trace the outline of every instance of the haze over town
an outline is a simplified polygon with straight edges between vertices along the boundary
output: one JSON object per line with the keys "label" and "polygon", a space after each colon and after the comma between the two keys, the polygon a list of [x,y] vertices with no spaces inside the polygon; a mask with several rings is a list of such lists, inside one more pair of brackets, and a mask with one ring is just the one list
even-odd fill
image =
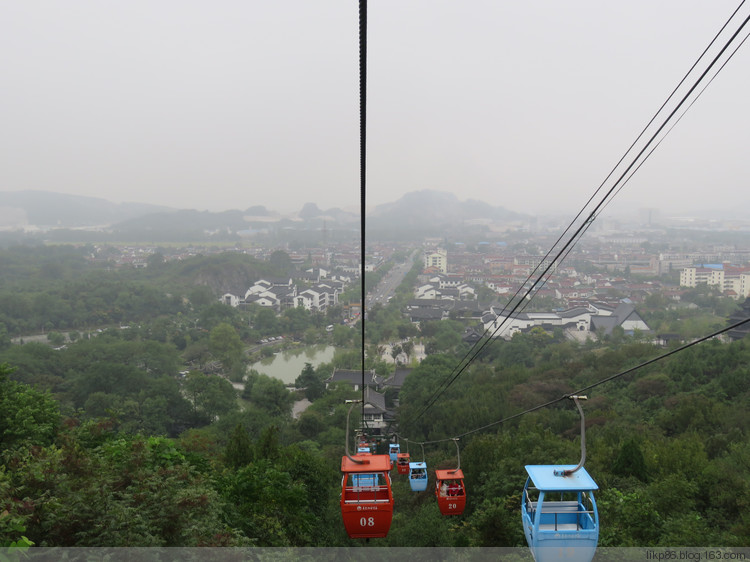
{"label": "haze over town", "polygon": [[[114,5],[84,0],[70,4],[5,2],[0,44],[8,55],[0,63],[5,81],[0,96],[3,127],[0,133],[0,191],[41,190],[212,211],[247,208],[259,204],[288,213],[313,200],[322,208],[357,209],[359,201],[359,161],[357,4],[341,0],[314,2],[129,3]],[[522,213],[574,213],[587,200],[730,15],[736,2],[635,1],[620,5],[590,1],[522,3],[379,0],[370,6],[368,30],[368,205],[375,206],[422,188],[447,191]],[[742,48],[608,209],[607,214],[646,207],[681,213],[716,211],[726,216],[742,214],[750,204],[745,153],[750,129],[745,103],[750,79],[747,48]]]}

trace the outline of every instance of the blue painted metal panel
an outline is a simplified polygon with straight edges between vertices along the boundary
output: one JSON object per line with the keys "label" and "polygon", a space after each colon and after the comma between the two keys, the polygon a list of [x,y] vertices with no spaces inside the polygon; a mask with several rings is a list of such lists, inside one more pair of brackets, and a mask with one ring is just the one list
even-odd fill
{"label": "blue painted metal panel", "polygon": [[427,489],[428,481],[427,471],[425,462],[409,462],[409,481],[412,491],[424,491]]}
{"label": "blue painted metal panel", "polygon": [[363,473],[365,474],[352,474],[352,486],[357,487],[373,487],[378,485],[378,474]]}
{"label": "blue painted metal panel", "polygon": [[391,444],[389,447],[389,454],[391,461],[395,463],[396,462],[398,453],[400,453],[400,445],[398,444]]}
{"label": "blue painted metal panel", "polygon": [[[569,476],[556,476],[555,471],[575,468],[576,465],[531,465],[526,467],[529,477],[524,488],[521,510],[523,530],[528,544],[536,562],[546,562],[550,560],[565,560],[579,562],[590,562],[596,551],[599,533],[599,521],[595,498],[592,491],[599,488],[583,467]],[[565,501],[559,492],[567,492]],[[532,487],[539,491],[530,491]]]}
{"label": "blue painted metal panel", "polygon": [[568,476],[556,476],[553,472],[573,469],[577,465],[527,465],[525,468],[531,479],[535,488],[544,491],[572,491],[570,492],[599,490],[598,486],[593,479],[583,467],[574,473]]}

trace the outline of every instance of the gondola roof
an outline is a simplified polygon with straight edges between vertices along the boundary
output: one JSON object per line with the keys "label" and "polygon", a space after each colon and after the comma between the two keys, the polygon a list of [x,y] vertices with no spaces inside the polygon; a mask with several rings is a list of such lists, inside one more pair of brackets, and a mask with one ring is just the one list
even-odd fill
{"label": "gondola roof", "polygon": [[345,456],[342,458],[341,469],[342,472],[366,473],[375,472],[390,471],[391,467],[391,462],[388,455],[354,455],[352,458],[363,462],[360,463],[352,462],[349,457]]}
{"label": "gondola roof", "polygon": [[568,476],[556,476],[554,471],[573,470],[577,465],[526,465],[525,468],[533,483],[534,487],[542,491],[580,491],[599,490],[598,485],[583,467]]}

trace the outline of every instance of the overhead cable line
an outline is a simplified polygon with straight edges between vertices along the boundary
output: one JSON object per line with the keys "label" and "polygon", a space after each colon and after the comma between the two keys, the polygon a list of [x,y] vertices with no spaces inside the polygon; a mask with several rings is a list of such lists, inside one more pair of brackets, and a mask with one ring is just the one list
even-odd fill
{"label": "overhead cable line", "polygon": [[610,199],[606,203],[597,215],[606,208],[637,171],[645,162],[655,150],[660,145],[698,100],[719,74],[744,44],[750,36],[750,32],[741,41],[705,85],[697,94],[676,120],[669,128],[658,142],[649,152],[638,166],[620,186]]}
{"label": "overhead cable line", "polygon": [[[748,15],[674,108],[649,139],[641,150],[635,155],[630,163],[589,214],[587,219],[583,222],[534,281],[521,298],[517,300],[509,313],[505,314],[508,304],[502,309],[503,321],[491,332],[489,339],[484,339],[490,329],[485,329],[482,342],[476,350],[470,349],[444,381],[440,384],[426,404],[418,414],[406,420],[410,422],[422,416],[468,367],[469,365],[490,342],[493,337],[516,312],[523,303],[525,305],[546,282],[545,278],[553,267],[562,261],[561,257],[566,256],[590,226],[601,210],[622,188],[625,176],[629,180],[653,151],[661,142],[657,143],[638,166],[634,167],[675,114],[679,110],[738,35],[750,19]],[[523,288],[543,264],[574,225],[634,147],[687,78],[736,14],[743,4],[745,0],[739,6],[669,96],[607,176],[545,256],[515,293],[510,302],[517,298]],[[701,94],[724,67],[744,41],[744,39],[701,91]],[[691,107],[695,100],[693,100],[685,111]]]}
{"label": "overhead cable line", "polygon": [[[738,6],[723,25],[665,100],[621,157],[598,187],[550,249],[545,255],[542,261],[527,277],[526,282],[532,277],[573,226],[625,159],[630,153],[659,115],[673,98],[690,75],[721,35],[742,7],[746,0],[742,0]],[[691,103],[677,121],[678,122],[690,108],[734,55],[745,40],[743,40],[722,65],[717,72]],[[586,230],[597,216],[592,213],[587,220]],[[640,167],[642,162],[631,174],[625,184]],[[617,195],[624,185],[624,182],[613,196]],[[672,129],[676,123],[666,132],[665,137]],[[653,148],[646,158],[657,148]]]}
{"label": "overhead cable line", "polygon": [[[635,174],[643,165],[666,138],[703,94],[713,81],[729,62],[750,36],[749,32],[736,47],[718,69],[674,122],[666,131],[662,137],[649,151],[644,157],[635,169],[633,169],[627,178],[621,182],[618,188],[597,213],[595,218],[599,216],[614,199]],[[588,223],[581,236],[586,233],[593,220]],[[562,257],[561,261],[565,261],[570,250]]]}
{"label": "overhead cable line", "polygon": [[426,441],[411,441],[422,445],[446,442],[462,438],[468,435],[482,431],[518,418],[525,415],[547,407],[576,395],[582,394],[606,383],[634,372],[685,350],[750,322],[750,317],[695,340],[649,360],[576,390],[512,415],[454,436],[436,440]]}
{"label": "overhead cable line", "polygon": [[[674,96],[700,62],[705,56],[747,0],[743,0],[722,26],[697,59],[654,114],[635,139],[588,200],[548,251],[540,262],[527,277],[522,287],[531,279],[570,230],[625,159]],[[690,104],[674,125],[666,133],[665,138],[705,90],[733,56],[745,40],[743,40],[707,84]],[[634,174],[642,166],[643,161],[620,186],[604,207],[605,208]],[[584,234],[600,213],[591,213],[585,224],[586,228],[580,234]],[[561,264],[570,252],[571,247],[559,261]],[[648,154],[644,160],[648,158],[662,141],[657,144]],[[517,297],[521,289],[514,294],[511,300]],[[523,296],[528,303],[527,294]]]}
{"label": "overhead cable line", "polygon": [[[747,39],[747,35],[735,48],[715,73],[703,87],[665,133],[663,137],[652,147],[634,169],[633,166],[653,142],[723,54],[726,49],[734,40],[750,18],[750,15],[744,21],[678,104],[637,155],[601,201],[593,210],[584,224],[585,228],[576,232],[573,236],[580,238],[588,229],[604,208],[610,204],[613,199],[629,181],[666,137],[674,128],[733,57]],[[605,183],[632,149],[687,78],[737,13],[746,0],[743,0],[724,25],[659,109],[616,165],[597,189],[594,196],[601,190]],[[559,261],[560,253],[558,253],[551,265],[563,261],[573,247],[571,246]],[[565,232],[567,232],[582,212],[579,213]],[[541,278],[550,270],[551,266],[542,273]],[[582,210],[586,208],[592,200],[592,196]],[[552,250],[546,254],[544,259],[548,258]],[[538,270],[540,266],[537,266],[532,274]],[[552,249],[558,244],[561,238],[555,244]]]}
{"label": "overhead cable line", "polygon": [[362,418],[364,422],[365,398],[365,326],[366,304],[365,266],[366,250],[366,135],[367,67],[367,0],[360,0],[359,5],[359,84],[360,118],[360,211],[361,215],[360,222],[360,244],[361,248],[360,267],[361,295],[360,317],[361,321],[361,377],[362,399]]}
{"label": "overhead cable line", "polygon": [[[570,230],[596,196],[601,190],[609,179],[653,123],[659,114],[674,96],[678,90],[718,38],[741,7],[746,0],[743,0],[740,5],[725,23],[719,31],[664,102],[631,145],[578,213],[539,263],[529,275],[521,286],[512,297],[509,302],[518,297],[522,289],[531,279],[545,261],[547,261],[552,252]],[[562,252],[557,254],[555,258],[523,296],[520,302],[524,303],[524,308],[533,296],[531,293],[537,283],[543,279],[544,275],[548,273],[552,266],[563,261],[573,247],[570,246],[564,256],[560,259]],[[670,128],[665,135],[666,136],[687,111],[695,102],[715,78],[744,42],[747,36],[735,49],[729,57],[722,65],[716,73],[691,103],[685,111]],[[591,214],[584,224],[585,228],[574,233],[573,239],[578,238],[588,229],[601,210],[597,206]],[[625,174],[623,174],[615,184],[615,186],[620,185],[613,197],[617,194],[638,169],[643,165],[642,161],[632,172],[626,181],[621,182]],[[662,142],[663,137],[657,144],[648,154],[643,161],[649,157],[658,145]],[[612,199],[606,200],[612,191],[611,189],[606,195],[604,199],[607,206]],[[518,307],[518,303],[506,317],[511,317]],[[502,323],[492,333],[493,337],[502,326]],[[652,142],[657,135],[659,130],[649,141],[646,146]],[[643,152],[642,150],[634,160],[633,164]],[[507,304],[501,312],[502,313],[506,312]],[[465,358],[468,357],[472,350],[470,349]],[[674,112],[667,118],[667,122],[674,113]],[[486,335],[489,330],[488,328],[483,335]],[[682,104],[683,99],[678,106]],[[735,38],[733,37],[730,42]]]}

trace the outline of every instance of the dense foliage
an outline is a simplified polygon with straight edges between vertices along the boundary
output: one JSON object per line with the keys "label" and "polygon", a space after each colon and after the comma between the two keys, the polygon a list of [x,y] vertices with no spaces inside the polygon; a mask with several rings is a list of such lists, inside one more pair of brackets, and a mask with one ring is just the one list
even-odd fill
{"label": "dense foliage", "polygon": [[[100,310],[140,319],[129,327],[106,328],[67,338],[62,346],[50,341],[12,345],[6,338],[0,346],[0,545],[75,546],[347,546],[359,544],[345,536],[339,510],[340,464],[345,442],[346,400],[359,397],[348,385],[324,385],[334,368],[358,369],[361,365],[360,332],[326,316],[293,309],[277,316],[266,309],[237,310],[216,303],[211,295],[196,287],[173,299],[142,280],[99,278],[100,272],[77,272],[67,261],[56,289],[31,283],[28,292],[4,303],[29,309],[5,313],[3,322],[50,322],[61,306],[88,318],[97,298],[106,301]],[[368,542],[372,546],[524,546],[519,510],[526,464],[575,463],[580,456],[579,415],[569,400],[556,400],[665,352],[642,337],[617,332],[600,342],[579,344],[540,330],[491,343],[469,366],[461,362],[470,348],[461,338],[466,325],[455,319],[423,324],[419,330],[402,317],[398,308],[410,295],[400,289],[390,305],[373,307],[368,318],[366,367],[384,378],[393,373],[395,358],[405,356],[413,368],[400,392],[386,395],[389,405],[397,398],[402,448],[421,458],[420,441],[437,441],[461,434],[461,466],[466,476],[467,508],[460,518],[441,517],[431,492],[412,493],[404,477],[394,474],[395,513],[389,537]],[[746,546],[750,537],[750,343],[712,340],[586,391],[587,468],[597,482],[602,546]],[[294,392],[277,380],[247,369],[250,357],[266,354],[294,340],[325,341],[338,347],[332,362],[297,372]],[[456,466],[456,446],[448,441],[424,447],[429,469]],[[724,303],[696,294],[694,299],[714,309],[690,314],[697,332]],[[292,417],[293,404],[304,397],[313,403],[298,416]],[[35,300],[45,293],[55,302],[35,313]],[[418,363],[413,354],[416,345],[423,346],[428,356]],[[283,335],[282,343],[259,343],[260,338]],[[659,318],[659,302],[653,301],[647,313]],[[663,315],[665,325],[680,320]],[[533,409],[504,423],[496,422]]]}
{"label": "dense foliage", "polygon": [[98,253],[93,247],[41,247],[23,246],[0,250],[0,346],[4,337],[67,330],[82,332],[106,326],[115,326],[151,322],[159,318],[183,315],[216,301],[216,295],[228,290],[228,286],[247,286],[264,276],[285,275],[284,266],[261,261],[242,254],[225,253],[208,256],[197,256],[166,262],[160,253],[146,254],[143,259],[149,266],[140,270],[130,267],[115,268],[112,262],[118,252],[114,247]]}
{"label": "dense foliage", "polygon": [[[343,449],[346,399],[355,395],[343,388],[325,390],[315,383],[326,376],[326,369],[305,368],[299,378],[312,386],[313,405],[296,421],[290,418],[291,396],[279,382],[257,374],[251,377],[242,398],[207,384],[223,379],[192,372],[171,397],[166,377],[155,392],[147,375],[121,358],[119,370],[107,364],[60,375],[71,384],[55,385],[54,376],[31,378],[26,366],[4,373],[0,426],[4,450],[0,489],[4,518],[25,531],[9,532],[14,540],[24,536],[38,545],[349,545],[339,521],[337,466]],[[587,404],[587,468],[600,485],[601,545],[746,545],[750,539],[750,439],[750,376],[750,347],[742,341],[730,344],[713,341],[592,390]],[[458,377],[433,407],[423,412],[437,387],[452,373],[457,358],[449,354],[431,355],[413,370],[401,391],[402,442],[440,439],[478,428],[581,388],[656,355],[660,350],[636,341],[587,351],[571,343],[527,334],[492,346],[492,351]],[[523,546],[519,510],[525,464],[575,462],[579,456],[577,411],[566,401],[463,438],[461,460],[469,493],[466,512],[460,520],[440,517],[431,493],[413,494],[403,477],[394,476],[396,510],[391,534],[376,544],[395,546]],[[429,467],[450,466],[457,461],[452,443],[426,448]],[[38,370],[54,373],[58,351],[36,357]],[[64,354],[92,357],[94,340],[71,346]],[[51,383],[61,402],[19,381],[24,378],[39,388]],[[39,350],[29,344],[18,349]]]}

